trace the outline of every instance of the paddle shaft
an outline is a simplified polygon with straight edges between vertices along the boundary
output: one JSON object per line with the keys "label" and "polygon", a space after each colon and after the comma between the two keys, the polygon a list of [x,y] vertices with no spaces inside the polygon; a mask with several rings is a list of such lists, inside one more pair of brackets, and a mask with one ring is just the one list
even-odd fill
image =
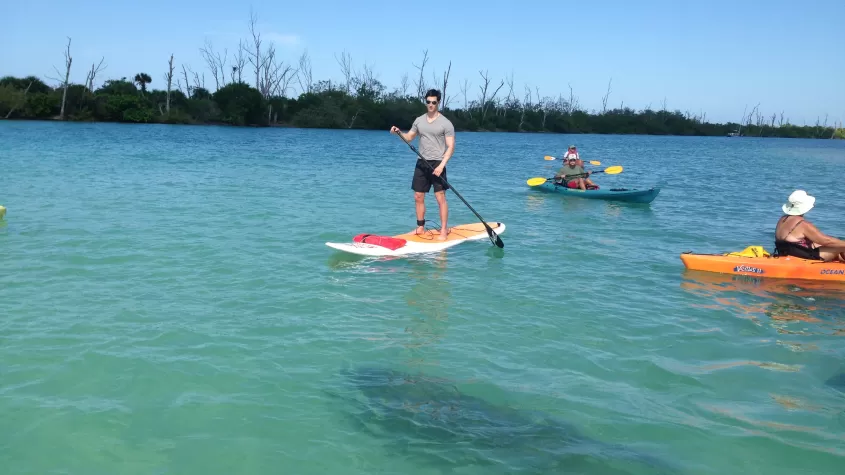
{"label": "paddle shaft", "polygon": [[[444,178],[437,176],[440,181],[455,193],[458,197],[475,215],[482,223],[484,225],[491,240],[497,247],[502,248],[504,247],[502,240],[484,220],[460,194],[454,187],[447,182]],[[397,131],[397,135],[414,151],[421,161],[425,162],[428,167],[434,172],[434,169],[415,147],[402,136],[401,131]]]}
{"label": "paddle shaft", "polygon": [[590,171],[590,173],[586,173],[580,174],[575,175],[561,176],[561,178],[572,178],[572,177],[576,178],[587,177],[591,174],[596,173],[603,173],[606,171],[604,170],[597,170],[595,171]]}

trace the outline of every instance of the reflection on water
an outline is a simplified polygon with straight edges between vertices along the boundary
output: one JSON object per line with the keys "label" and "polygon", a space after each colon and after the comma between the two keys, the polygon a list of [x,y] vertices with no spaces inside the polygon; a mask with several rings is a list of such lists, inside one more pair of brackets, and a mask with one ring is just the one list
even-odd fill
{"label": "reflection on water", "polygon": [[[727,310],[762,327],[767,326],[775,331],[779,337],[766,340],[795,353],[812,352],[822,359],[803,360],[809,364],[791,365],[771,362],[743,361],[713,365],[700,369],[712,371],[742,365],[754,365],[766,369],[784,372],[796,372],[806,368],[812,373],[823,374],[827,385],[845,391],[845,374],[829,376],[826,359],[833,355],[834,361],[841,360],[841,340],[831,342],[830,337],[845,336],[845,286],[822,282],[759,278],[750,276],[737,276],[707,272],[685,271],[681,287],[686,291],[705,298],[709,303],[697,306],[717,310]],[[841,409],[819,406],[790,395],[772,394],[772,398],[784,409],[812,411],[823,414],[840,413]],[[742,420],[748,424],[763,425],[761,421]],[[739,414],[731,413],[731,418],[740,419]],[[785,430],[798,430],[793,427]]]}
{"label": "reflection on water", "polygon": [[412,352],[414,361],[420,364],[432,364],[425,361],[423,349],[440,341],[445,334],[448,324],[448,312],[451,301],[451,286],[448,280],[444,277],[447,267],[446,250],[432,256],[427,262],[411,261],[409,277],[413,283],[410,288],[405,294],[405,300],[409,310],[407,318],[408,324],[404,331],[412,337],[404,346]]}
{"label": "reflection on water", "polygon": [[[759,326],[765,322],[782,334],[807,335],[845,335],[845,286],[825,282],[759,278],[751,276],[739,276],[707,272],[684,270],[681,288],[694,294],[712,299],[713,304],[699,307],[721,310],[729,310],[742,318],[747,318]],[[789,325],[798,324],[814,324],[810,326],[802,325],[800,330],[791,329]]]}
{"label": "reflection on water", "polygon": [[544,204],[546,199],[545,194],[541,193],[534,193],[533,190],[529,190],[529,193],[525,196],[527,197],[526,206],[526,210],[532,212],[540,210]]}
{"label": "reflection on water", "polygon": [[378,439],[382,448],[394,455],[439,469],[443,473],[564,473],[617,475],[683,473],[665,461],[625,446],[595,440],[570,423],[537,411],[517,409],[510,404],[496,403],[486,399],[491,394],[507,396],[501,389],[485,385],[478,392],[485,394],[485,399],[461,391],[458,387],[461,383],[423,374],[405,374],[385,368],[365,368],[343,370],[344,383],[333,388],[329,395],[341,403],[334,406],[344,413],[360,434]]}

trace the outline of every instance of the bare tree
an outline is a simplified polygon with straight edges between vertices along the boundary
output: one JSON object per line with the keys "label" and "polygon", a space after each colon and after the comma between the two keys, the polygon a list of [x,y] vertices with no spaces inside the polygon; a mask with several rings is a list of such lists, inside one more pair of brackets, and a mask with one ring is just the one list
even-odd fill
{"label": "bare tree", "polygon": [[194,90],[199,89],[206,89],[205,84],[205,75],[204,71],[202,74],[202,78],[198,73],[191,71],[194,76]]}
{"label": "bare tree", "polygon": [[496,96],[498,92],[504,85],[504,80],[502,80],[500,84],[491,95],[488,96],[490,83],[489,75],[489,71],[479,71],[483,84],[479,86],[481,97],[480,101],[481,111],[481,121],[483,124],[488,107],[488,103]]}
{"label": "bare tree", "polygon": [[189,79],[185,64],[182,64],[182,67],[185,84],[185,94],[188,98],[192,97],[192,93]]}
{"label": "bare tree", "polygon": [[104,70],[103,64],[104,58],[103,56],[99,64],[92,63],[91,70],[87,73],[86,82],[86,86],[90,92],[94,93],[94,85],[95,77],[103,68]]}
{"label": "bare tree", "polygon": [[525,95],[524,99],[522,103],[521,114],[520,122],[518,126],[518,130],[523,130],[523,126],[525,118],[526,109],[531,108],[531,89],[526,83],[525,88]]}
{"label": "bare tree", "polygon": [[364,85],[369,89],[374,91],[376,87],[376,83],[378,82],[376,75],[374,72],[374,66],[375,65],[371,66],[364,62],[361,72],[356,74],[355,82],[359,85]]}
{"label": "bare tree", "polygon": [[165,74],[165,79],[167,83],[166,109],[167,114],[171,113],[170,112],[171,98],[171,93],[173,74],[174,69],[173,62],[173,53],[170,57],[169,64],[168,73]]}
{"label": "bare tree", "polygon": [[226,69],[225,65],[228,58],[228,50],[224,48],[224,55],[222,58],[219,52],[215,53],[211,42],[206,39],[204,47],[200,48],[200,51],[208,67],[212,74],[215,81],[216,91],[226,84]]}
{"label": "bare tree", "polygon": [[275,48],[272,44],[268,49],[266,55],[266,59],[262,68],[262,74],[259,90],[266,99],[278,95],[284,95],[295,71],[292,65],[287,64],[283,61],[277,61]]}
{"label": "bare tree", "polygon": [[8,119],[15,110],[26,102],[26,96],[34,81],[30,81],[27,87],[14,106],[12,106],[6,115],[4,119]]}
{"label": "bare tree", "polygon": [[742,136],[742,128],[745,123],[746,114],[747,110],[747,103],[744,107],[744,109],[742,117],[739,123],[739,125],[737,133],[738,136]]}
{"label": "bare tree", "polygon": [[[242,74],[247,61],[245,54],[246,48],[243,40],[239,40],[238,50],[238,54],[234,58],[234,64],[231,71],[231,81],[229,82],[236,83],[243,83],[243,78]],[[237,76],[237,80],[235,79]]]}
{"label": "bare tree", "polygon": [[302,93],[309,93],[312,89],[312,75],[311,62],[306,48],[299,58],[298,79]]}
{"label": "bare tree", "polygon": [[612,78],[610,78],[608,85],[606,94],[603,96],[602,103],[602,114],[606,113],[607,107],[607,103],[609,96],[611,92],[611,88]]}
{"label": "bare tree", "polygon": [[774,125],[777,118],[777,113],[773,113],[771,117],[771,127],[774,128]]}
{"label": "bare tree", "polygon": [[570,96],[568,101],[567,112],[569,114],[571,114],[579,109],[578,98],[574,94],[573,88],[570,83],[568,85],[570,92]]}
{"label": "bare tree", "polygon": [[253,50],[248,50],[248,61],[253,65],[255,73],[255,88],[260,90],[260,73],[266,60],[266,57],[262,55],[261,46],[262,42],[261,35],[256,29],[257,19],[258,19],[254,12],[250,11],[249,29],[253,40]]}
{"label": "bare tree", "polygon": [[508,93],[505,99],[505,107],[501,108],[502,116],[505,117],[507,116],[507,112],[509,108],[512,105],[515,98],[514,91],[514,76],[512,70],[510,76],[506,76],[505,80],[508,87]]}
{"label": "bare tree", "polygon": [[419,70],[419,74],[418,79],[415,83],[417,90],[417,94],[418,100],[423,101],[425,100],[425,93],[427,92],[424,80],[424,72],[425,66],[428,60],[428,51],[424,49],[423,56],[423,60],[420,66],[414,65],[415,68]]}
{"label": "bare tree", "polygon": [[778,127],[782,127],[782,126],[784,122],[784,112],[783,110],[780,114]]}
{"label": "bare tree", "polygon": [[351,56],[345,49],[341,54],[341,58],[339,60],[336,55],[335,58],[340,66],[342,74],[344,78],[344,83],[345,91],[348,95],[350,92],[351,84],[353,77],[355,74],[353,68]]}
{"label": "bare tree", "polygon": [[[291,64],[286,64],[283,62],[276,63],[275,59],[271,63],[273,72],[270,78],[271,87],[269,92],[271,96],[278,96],[287,97],[288,92],[291,88],[291,84],[298,75],[299,71]],[[275,58],[275,50],[272,55]]]}
{"label": "bare tree", "polygon": [[448,104],[447,87],[451,69],[451,60],[443,77],[442,88],[442,95],[441,110],[446,108]]}
{"label": "bare tree", "polygon": [[[187,66],[187,72],[184,64],[182,66],[186,84],[189,91],[192,95],[196,89],[205,89],[205,74],[203,71],[202,77],[189,66]],[[193,77],[193,86],[190,86],[188,71]]]}
{"label": "bare tree", "polygon": [[[62,100],[59,119],[63,120],[65,116],[66,101],[69,82],[69,76],[72,63],[72,59],[70,52],[71,39],[69,36],[66,49],[64,53],[66,69],[63,80],[58,77],[54,78],[50,77],[52,79],[61,83],[63,87],[63,91]],[[57,76],[62,76],[58,69],[54,66]]]}
{"label": "bare tree", "polygon": [[400,85],[403,97],[407,96],[407,91],[409,84],[409,78],[407,72],[402,75],[400,82]]}
{"label": "bare tree", "polygon": [[467,112],[471,120],[472,118],[472,112],[470,104],[467,97],[467,92],[469,88],[469,83],[467,79],[465,79],[464,84],[460,87],[464,97],[464,108]]}

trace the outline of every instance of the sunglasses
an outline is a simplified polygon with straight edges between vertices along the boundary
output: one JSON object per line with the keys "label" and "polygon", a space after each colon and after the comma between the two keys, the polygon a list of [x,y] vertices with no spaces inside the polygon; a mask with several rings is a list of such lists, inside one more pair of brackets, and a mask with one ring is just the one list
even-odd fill
{"label": "sunglasses", "polygon": [[435,101],[425,100],[426,104],[432,105],[436,105],[438,102],[436,99]]}

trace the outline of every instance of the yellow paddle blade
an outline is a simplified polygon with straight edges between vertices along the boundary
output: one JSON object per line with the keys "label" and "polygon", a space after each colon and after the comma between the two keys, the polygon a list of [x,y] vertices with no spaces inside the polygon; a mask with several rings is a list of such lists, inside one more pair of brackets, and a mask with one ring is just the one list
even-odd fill
{"label": "yellow paddle blade", "polygon": [[590,163],[590,164],[598,166],[599,165],[601,165],[601,163],[600,161],[592,160],[588,162]]}
{"label": "yellow paddle blade", "polygon": [[544,184],[547,180],[546,178],[540,177],[536,177],[528,180],[527,181],[528,186],[538,186]]}
{"label": "yellow paddle blade", "polygon": [[603,173],[610,174],[618,174],[622,172],[624,167],[620,166],[613,166],[606,168]]}
{"label": "yellow paddle blade", "polygon": [[548,156],[548,155],[543,158],[546,160],[555,160],[556,158],[552,156]]}

